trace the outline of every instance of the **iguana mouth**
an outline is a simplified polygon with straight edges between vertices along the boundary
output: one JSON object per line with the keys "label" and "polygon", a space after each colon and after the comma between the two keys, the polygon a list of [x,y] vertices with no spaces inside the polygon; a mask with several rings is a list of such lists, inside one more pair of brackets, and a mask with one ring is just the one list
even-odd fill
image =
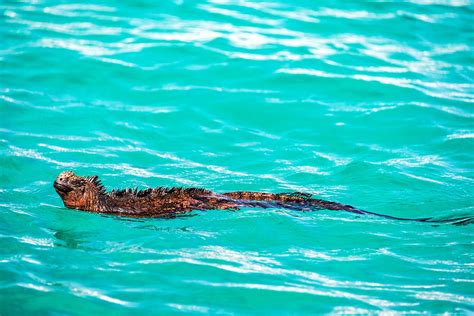
{"label": "iguana mouth", "polygon": [[56,181],[55,181],[53,185],[57,192],[60,193],[67,193],[73,190],[70,186],[60,183]]}

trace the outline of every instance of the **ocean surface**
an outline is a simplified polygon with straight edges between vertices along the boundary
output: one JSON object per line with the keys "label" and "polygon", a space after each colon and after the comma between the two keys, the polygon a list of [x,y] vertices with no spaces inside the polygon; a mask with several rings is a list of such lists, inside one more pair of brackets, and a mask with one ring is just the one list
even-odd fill
{"label": "ocean surface", "polygon": [[348,204],[373,212],[402,217],[453,218],[474,215],[474,3],[466,0],[353,1],[249,1],[245,0],[177,1],[126,0],[114,1],[3,0],[0,4],[0,315],[91,315],[204,314],[441,313],[469,314],[474,312],[474,225],[455,226],[401,221],[334,211],[300,212],[281,209],[193,212],[194,216],[171,219],[126,219],[66,209],[51,185],[61,171],[72,170],[81,175],[99,175],[107,188],[171,186],[202,187],[219,192],[247,190],[271,192],[308,192],[319,198]]}

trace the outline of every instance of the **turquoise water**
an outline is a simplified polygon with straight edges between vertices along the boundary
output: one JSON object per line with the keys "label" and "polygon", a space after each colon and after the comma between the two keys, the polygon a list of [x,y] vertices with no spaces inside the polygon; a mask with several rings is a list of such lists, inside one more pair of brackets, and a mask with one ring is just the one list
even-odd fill
{"label": "turquoise water", "polygon": [[474,163],[473,3],[461,0],[361,1],[135,1],[93,1],[77,3],[53,0],[9,1],[1,1],[0,36],[0,315],[170,314],[185,312],[195,314],[299,313],[444,312],[467,314],[474,311],[474,225],[460,226],[405,222],[332,211],[302,213],[280,209],[196,212],[197,216],[167,220],[129,220],[67,210],[51,184],[60,171],[71,169],[82,175],[98,174],[108,188],[159,186],[201,186],[218,192],[248,190],[273,192],[304,191],[324,199],[350,204],[374,212],[405,217],[442,217],[474,215]]}

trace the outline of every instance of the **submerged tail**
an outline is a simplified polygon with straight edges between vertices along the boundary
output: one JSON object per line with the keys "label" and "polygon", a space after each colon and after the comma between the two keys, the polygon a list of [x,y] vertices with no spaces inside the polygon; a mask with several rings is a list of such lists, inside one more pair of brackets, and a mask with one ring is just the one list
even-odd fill
{"label": "submerged tail", "polygon": [[230,192],[222,194],[234,200],[243,206],[270,208],[279,207],[287,209],[302,211],[312,211],[324,209],[329,210],[345,211],[357,214],[376,216],[389,219],[397,220],[421,222],[440,224],[444,223],[458,225],[466,225],[474,223],[474,216],[468,216],[452,218],[436,219],[431,217],[425,218],[403,218],[371,212],[359,209],[349,205],[318,199],[313,199],[311,194],[297,192],[276,194],[268,193],[240,191],[241,192]]}

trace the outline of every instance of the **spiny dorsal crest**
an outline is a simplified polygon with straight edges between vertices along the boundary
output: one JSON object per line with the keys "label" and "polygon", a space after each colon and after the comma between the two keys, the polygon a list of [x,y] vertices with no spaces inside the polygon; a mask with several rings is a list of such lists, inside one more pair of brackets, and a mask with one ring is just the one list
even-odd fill
{"label": "spiny dorsal crest", "polygon": [[98,176],[89,176],[91,177],[87,178],[88,182],[92,183],[97,189],[100,193],[105,193],[106,191],[106,190],[102,183],[98,178]]}

